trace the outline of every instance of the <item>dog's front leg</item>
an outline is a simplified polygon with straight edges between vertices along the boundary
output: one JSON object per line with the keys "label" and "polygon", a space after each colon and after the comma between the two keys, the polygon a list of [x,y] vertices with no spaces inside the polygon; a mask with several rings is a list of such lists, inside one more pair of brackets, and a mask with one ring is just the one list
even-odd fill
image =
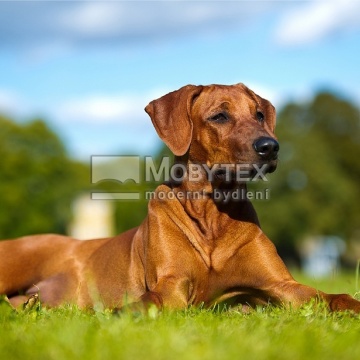
{"label": "dog's front leg", "polygon": [[290,282],[286,282],[277,286],[277,291],[276,289],[274,299],[278,300],[276,302],[285,304],[290,303],[296,306],[300,305],[308,301],[313,298],[325,301],[331,311],[343,311],[348,310],[352,311],[356,313],[360,313],[360,302],[355,299],[347,294],[328,294],[305,285],[298,283],[295,280]]}
{"label": "dog's front leg", "polygon": [[190,282],[188,278],[184,277],[183,278],[169,275],[161,277],[151,288],[142,295],[138,301],[125,305],[120,309],[115,309],[120,311],[141,312],[147,311],[153,304],[160,310],[164,308],[173,309],[185,309],[189,304]]}
{"label": "dog's front leg", "polygon": [[145,304],[152,303],[159,307],[159,308],[164,307],[174,309],[183,309],[189,305],[189,295],[191,291],[190,289],[191,287],[190,282],[188,278],[184,276],[165,275],[158,279],[156,283],[140,298]]}
{"label": "dog's front leg", "polygon": [[[241,264],[240,270],[239,274],[247,274],[238,277],[238,286],[244,288],[253,289],[253,298],[258,297],[258,303],[270,301],[268,302],[279,305],[298,307],[312,299],[322,300],[326,302],[331,311],[337,311],[350,310],[360,314],[360,302],[346,294],[327,294],[314,288],[298,283],[290,274],[282,260],[277,253],[275,247],[264,234],[259,234],[254,240],[245,246],[236,258],[233,259],[234,262],[232,268],[235,268],[235,264]],[[227,273],[227,278],[231,278]]]}

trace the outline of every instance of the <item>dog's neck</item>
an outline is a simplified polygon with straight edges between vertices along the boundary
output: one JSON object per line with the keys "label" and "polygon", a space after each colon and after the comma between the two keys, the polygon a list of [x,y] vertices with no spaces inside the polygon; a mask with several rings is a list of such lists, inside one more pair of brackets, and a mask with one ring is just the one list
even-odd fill
{"label": "dog's neck", "polygon": [[228,173],[223,177],[219,177],[216,173],[216,168],[207,164],[194,161],[185,156],[175,158],[174,167],[177,170],[172,173],[171,183],[173,184],[172,188],[177,188],[185,192],[203,195],[203,200],[213,200],[224,212],[227,208],[226,204],[233,207],[235,197],[227,196],[234,192],[238,192],[239,190],[244,193],[247,191],[246,181],[237,181],[227,177]]}
{"label": "dog's neck", "polygon": [[189,217],[193,219],[202,233],[209,237],[216,237],[228,228],[230,222],[234,221],[239,222],[254,222],[254,216],[255,212],[251,204],[246,197],[247,188],[245,182],[224,182],[213,177],[209,177],[209,173],[202,165],[183,158],[176,158],[175,164],[183,166],[178,166],[179,169],[187,169],[182,175],[182,181],[180,181],[180,175],[171,180],[170,183],[173,190],[178,195],[177,197],[184,208]]}

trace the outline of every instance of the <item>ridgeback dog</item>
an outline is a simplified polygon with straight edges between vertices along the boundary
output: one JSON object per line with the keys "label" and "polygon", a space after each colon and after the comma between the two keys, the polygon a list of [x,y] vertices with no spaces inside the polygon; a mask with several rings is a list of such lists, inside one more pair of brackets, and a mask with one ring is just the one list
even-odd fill
{"label": "ridgeback dog", "polygon": [[240,191],[246,191],[246,179],[238,175],[238,168],[251,179],[260,171],[264,174],[276,170],[279,145],[274,134],[275,122],[275,110],[271,103],[257,95],[241,83],[233,86],[216,85],[204,86],[187,85],[152,102],[144,109],[149,115],[159,136],[175,155],[175,162],[182,171],[181,177],[158,186],[148,206],[148,215],[140,226],[114,237],[88,241],[80,241],[64,236],[50,234],[29,236],[9,241],[0,241],[0,294],[7,294],[10,301],[15,307],[35,296],[45,305],[50,307],[72,302],[80,307],[92,307],[99,303],[108,308],[120,308],[128,304],[141,307],[154,304],[160,308],[182,309],[191,305],[237,304],[247,306],[269,304],[299,306],[313,298],[321,299],[327,303],[330,310],[350,310],[360,313],[360,302],[345,294],[331,295],[298,283],[291,276],[272,243],[261,230],[254,208],[246,198],[235,200],[232,195]]}

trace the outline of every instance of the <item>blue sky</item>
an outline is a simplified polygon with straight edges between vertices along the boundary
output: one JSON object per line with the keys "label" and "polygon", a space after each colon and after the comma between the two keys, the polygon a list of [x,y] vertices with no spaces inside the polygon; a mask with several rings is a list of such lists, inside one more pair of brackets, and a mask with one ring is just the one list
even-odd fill
{"label": "blue sky", "polygon": [[149,101],[189,83],[198,84],[220,83],[227,84],[243,82],[260,95],[269,99],[279,108],[288,100],[304,101],[319,89],[328,88],[343,94],[356,103],[360,103],[360,1],[339,0],[315,1],[161,1],[110,1],[65,1],[0,1],[0,111],[22,122],[37,115],[45,118],[65,142],[71,156],[87,161],[91,155],[152,154],[159,148],[160,143],[148,117],[143,110]]}

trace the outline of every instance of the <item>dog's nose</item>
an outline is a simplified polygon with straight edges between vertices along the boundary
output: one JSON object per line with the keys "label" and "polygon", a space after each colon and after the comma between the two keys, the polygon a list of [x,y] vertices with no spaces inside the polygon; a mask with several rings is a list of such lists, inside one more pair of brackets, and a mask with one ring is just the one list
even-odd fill
{"label": "dog's nose", "polygon": [[263,159],[270,160],[277,159],[277,155],[279,150],[279,144],[275,139],[268,137],[260,137],[253,142],[253,146],[255,150]]}

